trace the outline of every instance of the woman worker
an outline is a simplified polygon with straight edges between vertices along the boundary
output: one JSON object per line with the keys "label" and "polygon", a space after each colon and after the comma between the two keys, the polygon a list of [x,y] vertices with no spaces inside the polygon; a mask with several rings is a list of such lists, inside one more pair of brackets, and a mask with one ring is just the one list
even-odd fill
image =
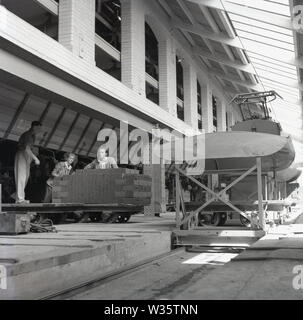
{"label": "woman worker", "polygon": [[66,175],[72,174],[71,173],[72,169],[72,165],[76,158],[76,155],[72,153],[65,153],[64,157],[65,161],[58,162],[55,167],[51,174],[51,176],[46,182],[46,187],[45,196],[43,201],[44,203],[48,203],[52,202],[52,190],[54,178],[60,178]]}
{"label": "woman worker", "polygon": [[105,148],[101,146],[98,150],[97,153],[97,158],[85,167],[84,169],[101,169],[118,168],[117,164],[114,158],[112,157],[107,157],[106,154],[106,150]]}

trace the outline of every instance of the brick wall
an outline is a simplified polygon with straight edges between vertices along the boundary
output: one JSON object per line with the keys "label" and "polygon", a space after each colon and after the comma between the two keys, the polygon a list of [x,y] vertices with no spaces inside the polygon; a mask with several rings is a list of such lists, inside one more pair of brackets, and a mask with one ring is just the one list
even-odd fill
{"label": "brick wall", "polygon": [[143,3],[142,0],[124,0],[121,4],[122,19],[121,24],[121,37],[122,41],[121,46],[122,79],[122,82],[130,88],[141,95],[145,95],[145,30],[144,26],[145,24]]}
{"label": "brick wall", "polygon": [[89,0],[60,0],[59,5],[59,42],[71,51],[76,55],[88,61],[93,64],[95,63],[95,1]]}
{"label": "brick wall", "polygon": [[159,86],[160,90],[159,95],[160,106],[171,114],[177,117],[177,110],[176,106],[177,102],[176,81],[176,51],[174,46],[173,39],[167,38],[160,41],[158,45],[159,47]]}
{"label": "brick wall", "polygon": [[226,131],[226,105],[224,101],[218,100],[217,103],[217,130],[220,131]]}
{"label": "brick wall", "polygon": [[212,99],[212,91],[209,85],[205,85],[201,86],[201,91],[202,111],[202,126],[206,133],[211,132],[213,132],[213,118]]}
{"label": "brick wall", "polygon": [[197,97],[197,76],[196,71],[193,65],[191,64],[185,64],[184,69],[184,104],[185,118],[185,122],[189,125],[194,129],[198,128]]}

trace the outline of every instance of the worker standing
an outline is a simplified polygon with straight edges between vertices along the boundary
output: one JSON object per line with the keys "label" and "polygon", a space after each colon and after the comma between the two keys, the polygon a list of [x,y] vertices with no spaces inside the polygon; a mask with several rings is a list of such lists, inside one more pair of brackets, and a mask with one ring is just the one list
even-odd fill
{"label": "worker standing", "polygon": [[46,187],[45,196],[43,202],[46,203],[50,203],[52,200],[52,190],[53,186],[54,178],[60,178],[67,175],[70,175],[72,171],[72,165],[76,159],[76,155],[72,153],[65,153],[64,157],[64,161],[58,162],[53,170],[51,174],[51,176],[46,182]]}
{"label": "worker standing", "polygon": [[101,146],[98,150],[97,153],[97,159],[96,159],[86,166],[85,167],[84,169],[103,169],[118,168],[117,164],[114,158],[112,157],[107,157],[106,154],[106,150],[105,148]]}
{"label": "worker standing", "polygon": [[34,145],[36,136],[40,130],[42,125],[39,121],[33,121],[31,124],[31,128],[27,131],[22,134],[18,142],[18,148],[17,152],[15,156],[14,169],[16,189],[16,203],[29,203],[29,201],[25,199],[25,188],[29,179],[31,162],[34,161],[36,165],[39,165],[40,163],[39,159],[37,158],[32,149]]}

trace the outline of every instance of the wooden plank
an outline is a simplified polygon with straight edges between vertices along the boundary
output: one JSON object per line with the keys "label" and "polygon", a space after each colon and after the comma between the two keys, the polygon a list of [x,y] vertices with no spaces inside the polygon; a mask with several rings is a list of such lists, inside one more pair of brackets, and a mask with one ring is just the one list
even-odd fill
{"label": "wooden plank", "polygon": [[300,238],[293,238],[273,239],[262,239],[262,241],[259,241],[253,245],[252,249],[273,249],[292,248],[303,249],[303,239],[302,237]]}
{"label": "wooden plank", "polygon": [[192,235],[191,236],[183,237],[177,237],[177,245],[190,246],[195,246],[199,245],[199,246],[222,247],[248,247],[253,243],[258,240],[258,238],[250,237],[221,237],[219,238],[215,236],[204,237]]}
{"label": "wooden plank", "polygon": [[230,230],[232,229],[226,230],[201,230],[203,229],[198,230],[194,229],[190,230],[174,230],[173,233],[178,236],[196,236],[207,237],[211,236],[222,237],[247,237],[260,238],[264,236],[265,232],[262,230],[245,230],[243,227],[243,230]]}
{"label": "wooden plank", "polygon": [[276,259],[294,260],[298,261],[299,260],[303,260],[303,250],[299,248],[300,249],[294,248],[289,248],[287,249],[278,249],[272,250],[268,249],[260,250],[247,250],[242,253],[238,256],[234,258],[234,260],[241,261],[257,260]]}
{"label": "wooden plank", "polygon": [[135,204],[124,204],[122,205],[118,203],[94,204],[73,203],[69,203],[42,203],[20,204],[3,204],[2,207],[3,211],[10,213],[17,212],[51,212],[58,213],[65,212],[88,211],[100,211],[104,210],[124,212],[138,212],[143,210],[143,206]]}

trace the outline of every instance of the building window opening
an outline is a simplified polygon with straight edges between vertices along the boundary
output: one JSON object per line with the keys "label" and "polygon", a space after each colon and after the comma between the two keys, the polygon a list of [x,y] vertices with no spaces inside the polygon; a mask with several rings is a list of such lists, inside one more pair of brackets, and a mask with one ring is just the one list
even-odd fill
{"label": "building window opening", "polygon": [[177,96],[177,117],[182,120],[184,121],[184,91],[183,74],[182,59],[177,56],[176,57],[176,76]]}
{"label": "building window opening", "polygon": [[121,62],[115,59],[110,55],[108,54],[99,47],[96,44],[95,49],[95,56],[96,66],[104,71],[116,79],[120,81],[121,81]]}
{"label": "building window opening", "polygon": [[159,104],[159,68],[158,47],[158,43],[157,39],[149,25],[145,22],[145,61],[146,83],[146,98],[152,101],[157,104]]}
{"label": "building window opening", "polygon": [[202,107],[201,90],[201,86],[198,80],[197,83],[197,103],[198,125],[198,129],[201,130],[202,130]]}
{"label": "building window opening", "polygon": [[121,6],[120,1],[116,0],[110,1],[96,0],[96,7],[95,30],[96,34],[95,55],[96,66],[104,71],[121,82],[121,56],[120,52],[121,48]]}
{"label": "building window opening", "polygon": [[44,7],[40,5],[38,1],[30,0],[0,0],[1,4],[8,10],[22,19],[58,42],[58,17],[56,13],[52,13],[44,8]]}
{"label": "building window opening", "polygon": [[213,117],[213,132],[216,132],[217,130],[217,101],[216,97],[212,96],[212,101]]}
{"label": "building window opening", "polygon": [[96,0],[96,9],[95,30],[96,34],[104,40],[113,47],[119,51],[121,51],[121,6],[120,1],[116,0],[110,1]]}

